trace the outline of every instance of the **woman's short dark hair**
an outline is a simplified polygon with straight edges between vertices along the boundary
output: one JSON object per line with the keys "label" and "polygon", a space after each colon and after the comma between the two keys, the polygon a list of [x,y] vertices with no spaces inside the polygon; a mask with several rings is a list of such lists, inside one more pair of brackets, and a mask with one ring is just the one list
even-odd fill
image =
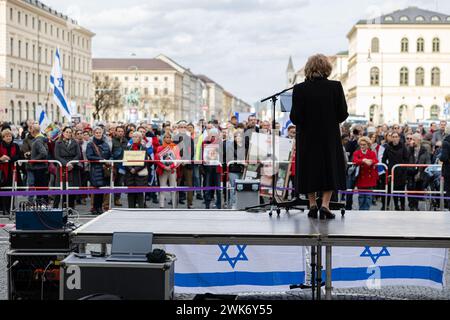
{"label": "woman's short dark hair", "polygon": [[320,77],[323,78],[327,78],[331,75],[332,69],[332,65],[329,60],[325,55],[321,54],[317,54],[310,57],[307,62],[305,66],[305,75],[306,79],[311,79]]}

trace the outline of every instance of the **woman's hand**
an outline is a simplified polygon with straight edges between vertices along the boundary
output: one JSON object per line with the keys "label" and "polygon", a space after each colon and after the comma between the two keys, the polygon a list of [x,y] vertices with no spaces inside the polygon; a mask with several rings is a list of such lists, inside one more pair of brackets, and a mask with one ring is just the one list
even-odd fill
{"label": "woman's hand", "polygon": [[0,161],[7,161],[12,160],[6,155],[2,155],[4,156],[0,157]]}
{"label": "woman's hand", "polygon": [[166,171],[170,172],[172,170],[169,166],[165,166],[164,169]]}

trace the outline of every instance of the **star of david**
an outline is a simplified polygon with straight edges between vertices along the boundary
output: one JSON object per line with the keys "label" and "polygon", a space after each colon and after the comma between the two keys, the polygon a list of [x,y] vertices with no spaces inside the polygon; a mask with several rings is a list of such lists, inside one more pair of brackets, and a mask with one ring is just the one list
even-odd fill
{"label": "star of david", "polygon": [[58,87],[63,88],[64,88],[64,80],[61,76],[61,78],[57,78],[58,82]]}
{"label": "star of david", "polygon": [[371,247],[367,246],[360,256],[361,257],[370,257],[375,265],[376,261],[377,262],[380,257],[386,256],[390,256],[390,254],[387,248],[388,247],[382,247],[382,248],[379,253],[376,254],[371,252]]}
{"label": "star of david", "polygon": [[248,245],[237,245],[238,253],[236,257],[232,258],[228,255],[228,250],[230,246],[231,245],[219,245],[220,251],[221,249],[221,254],[218,260],[219,261],[227,261],[233,269],[234,269],[238,261],[248,261],[248,259],[244,252],[247,246]]}

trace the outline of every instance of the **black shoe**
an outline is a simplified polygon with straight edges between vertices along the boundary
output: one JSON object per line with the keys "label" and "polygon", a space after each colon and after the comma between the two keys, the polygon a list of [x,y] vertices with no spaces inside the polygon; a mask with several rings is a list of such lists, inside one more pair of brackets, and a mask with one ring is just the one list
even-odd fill
{"label": "black shoe", "polygon": [[311,218],[317,219],[318,218],[318,214],[319,210],[317,206],[312,206],[314,207],[311,207],[308,213],[308,217]]}
{"label": "black shoe", "polygon": [[158,199],[156,198],[155,197],[152,201],[152,203],[157,204],[159,203]]}
{"label": "black shoe", "polygon": [[182,200],[179,200],[179,204],[185,205],[184,204],[186,203]]}
{"label": "black shoe", "polygon": [[197,194],[196,197],[197,200],[203,200],[203,198],[201,194]]}
{"label": "black shoe", "polygon": [[319,211],[321,220],[326,219],[335,219],[335,214],[334,214],[326,208],[322,207]]}

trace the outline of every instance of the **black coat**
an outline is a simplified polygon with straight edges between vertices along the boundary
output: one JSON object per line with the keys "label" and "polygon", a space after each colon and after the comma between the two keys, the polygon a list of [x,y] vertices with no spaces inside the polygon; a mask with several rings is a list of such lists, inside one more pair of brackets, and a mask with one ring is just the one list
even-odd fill
{"label": "black coat", "polygon": [[[408,152],[409,160],[409,164],[431,164],[431,157],[425,146],[421,146],[419,150],[417,158],[415,158],[414,152],[414,148],[409,148],[409,154]],[[408,175],[408,183],[413,183],[417,181],[425,181],[426,179],[425,167],[412,167],[407,169]]]}
{"label": "black coat", "polygon": [[443,141],[439,160],[442,161],[442,176],[446,179],[450,179],[450,136],[447,136]]}
{"label": "black coat", "polygon": [[[63,140],[58,140],[55,145],[55,160],[61,162],[63,169],[63,175],[65,178],[67,164],[71,161],[81,160],[81,151],[79,145],[75,140],[71,140],[69,147]],[[75,163],[76,164],[72,164],[73,168],[71,171],[68,171],[68,179],[70,187],[81,186],[80,165]],[[60,181],[60,176],[58,173],[56,176],[56,184],[59,185]]]}
{"label": "black coat", "polygon": [[[111,152],[110,151],[109,146],[105,140],[100,141],[94,138],[91,142],[88,143],[86,150],[86,156],[87,160],[95,161],[104,160],[110,160],[111,156]],[[103,169],[103,163],[90,163],[90,181],[92,186],[97,187],[102,187],[108,185],[110,181],[106,181],[105,175]],[[99,150],[99,153],[93,144],[95,143]]]}
{"label": "black coat", "polygon": [[347,105],[343,89],[340,82],[328,80],[324,78],[316,78],[294,86],[293,97],[293,103],[290,118],[293,124],[297,125],[296,152],[296,185],[300,194],[304,194],[322,191],[346,190],[346,175],[345,171],[346,165],[341,140],[340,123],[344,122],[348,117]]}
{"label": "black coat", "polygon": [[[395,146],[391,143],[387,144],[386,148],[383,154],[382,162],[388,166],[389,175],[391,175],[393,167],[398,164],[408,164],[409,162],[408,152],[407,148],[404,144],[400,142],[399,144]],[[401,167],[395,168],[394,177],[394,186],[404,186],[406,183],[406,169]]]}

